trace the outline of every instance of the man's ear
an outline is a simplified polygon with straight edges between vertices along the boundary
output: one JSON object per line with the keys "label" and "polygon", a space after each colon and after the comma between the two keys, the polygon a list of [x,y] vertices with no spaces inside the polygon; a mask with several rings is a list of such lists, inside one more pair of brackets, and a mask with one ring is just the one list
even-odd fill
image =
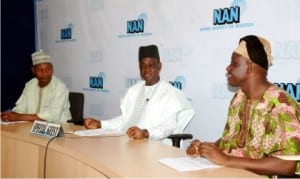
{"label": "man's ear", "polygon": [[160,63],[159,61],[159,71],[161,71],[162,65],[161,61]]}
{"label": "man's ear", "polygon": [[246,62],[248,63],[248,67],[247,72],[250,73],[254,70],[254,66],[252,65],[255,65],[251,62]]}

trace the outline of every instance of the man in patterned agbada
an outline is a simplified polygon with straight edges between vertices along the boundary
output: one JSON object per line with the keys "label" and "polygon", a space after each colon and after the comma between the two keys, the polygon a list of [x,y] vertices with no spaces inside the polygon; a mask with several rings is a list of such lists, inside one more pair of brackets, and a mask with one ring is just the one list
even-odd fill
{"label": "man in patterned agbada", "polygon": [[222,137],[214,143],[202,142],[196,138],[186,150],[187,155],[204,157],[213,162],[220,165],[244,169],[252,171],[256,173],[271,176],[291,176],[300,171],[300,164],[292,160],[283,160],[284,156],[291,156],[300,155],[300,110],[298,102],[290,96],[282,89],[273,84],[267,80],[267,73],[272,60],[270,43],[265,39],[254,35],[249,35],[240,39],[239,44],[232,54],[231,62],[227,68],[227,76],[229,85],[235,87],[239,87],[232,100],[229,107],[227,121]]}

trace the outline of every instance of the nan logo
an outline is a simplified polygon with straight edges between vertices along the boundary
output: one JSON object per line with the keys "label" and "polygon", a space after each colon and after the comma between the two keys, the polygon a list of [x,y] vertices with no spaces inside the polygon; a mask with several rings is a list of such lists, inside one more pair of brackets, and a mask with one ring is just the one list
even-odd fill
{"label": "nan logo", "polygon": [[59,34],[61,34],[61,38],[62,40],[67,39],[71,39],[72,37],[72,28],[71,27],[67,27],[69,28],[61,29],[61,33]]}
{"label": "nan logo", "polygon": [[233,0],[233,1],[229,7],[221,8],[214,8],[212,14],[212,26],[201,27],[199,31],[206,31],[225,30],[229,30],[235,28],[247,28],[255,26],[253,22],[243,22],[241,18],[246,11],[247,7],[247,3],[246,0]]}
{"label": "nan logo", "polygon": [[89,79],[89,88],[83,88],[84,91],[97,91],[104,92],[108,92],[110,91],[106,89],[102,89],[104,88],[105,74],[102,72],[101,72],[97,75],[99,76],[90,76]]}
{"label": "nan logo", "polygon": [[90,76],[90,81],[89,79],[90,83],[90,88],[104,89],[103,88],[103,77],[101,76]]}
{"label": "nan logo", "polygon": [[71,23],[69,24],[67,24],[69,25],[65,28],[60,29],[60,40],[55,41],[57,42],[57,43],[69,41],[76,41],[76,39],[72,39],[73,31],[73,24]]}
{"label": "nan logo", "polygon": [[240,7],[238,6],[233,7],[220,9],[214,9],[213,12],[213,25],[221,25],[226,24],[239,23],[240,21]]}
{"label": "nan logo", "polygon": [[143,19],[139,19],[137,20],[127,21],[127,33],[140,33],[144,32],[144,21]]}
{"label": "nan logo", "polygon": [[118,38],[128,38],[137,37],[150,36],[153,34],[149,32],[145,32],[146,30],[146,28],[145,28],[148,21],[148,17],[146,13],[141,13],[137,18],[137,19],[132,20],[128,20],[126,23],[126,34],[122,34],[118,35]]}

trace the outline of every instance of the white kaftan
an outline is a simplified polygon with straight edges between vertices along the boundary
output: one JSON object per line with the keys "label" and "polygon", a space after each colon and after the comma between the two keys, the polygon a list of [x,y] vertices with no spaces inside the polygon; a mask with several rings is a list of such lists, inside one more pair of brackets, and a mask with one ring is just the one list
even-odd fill
{"label": "white kaftan", "polygon": [[70,107],[69,100],[69,92],[65,84],[53,75],[50,83],[46,87],[40,88],[38,85],[38,81],[36,77],[32,79],[26,83],[22,93],[12,111],[23,114],[36,114],[40,118],[47,121],[60,122],[66,122],[66,120],[71,119],[71,114],[69,108]]}
{"label": "white kaftan", "polygon": [[[109,120],[101,120],[102,128],[115,129],[119,129],[123,132],[126,132],[129,127],[136,126],[142,129],[147,129],[149,133],[149,139],[160,140],[165,138],[171,134],[178,133],[182,133],[186,126],[194,116],[194,110],[189,102],[184,95],[182,91],[174,87],[170,83],[161,80],[156,84],[149,87],[145,85],[145,81],[141,81],[128,89],[121,101],[120,106],[122,114],[121,115]],[[145,87],[150,88],[146,92]]]}

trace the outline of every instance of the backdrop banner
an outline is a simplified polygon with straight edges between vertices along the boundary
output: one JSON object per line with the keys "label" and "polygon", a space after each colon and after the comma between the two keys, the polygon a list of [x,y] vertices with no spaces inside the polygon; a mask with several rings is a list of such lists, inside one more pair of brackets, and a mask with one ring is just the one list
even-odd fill
{"label": "backdrop banner", "polygon": [[230,62],[232,53],[242,36],[252,34],[264,37],[270,41],[274,60],[268,74],[268,79],[272,82],[283,88],[296,99],[300,102],[300,9],[300,1],[296,0],[247,0],[240,0],[206,1],[192,0],[186,1],[178,0],[60,0],[36,0],[36,47],[49,53],[53,60],[56,75],[66,83],[70,91],[84,92],[85,98],[85,105],[84,116],[105,120],[120,114],[120,99],[128,87],[136,83],[140,78],[138,66],[138,48],[143,45],[156,44],[159,48],[161,58],[163,65],[160,77],[170,82],[173,86],[182,90],[195,109],[196,113],[195,117],[189,124],[185,131],[193,134],[196,139],[212,141],[217,140],[221,135],[226,121],[227,109],[234,92],[227,84],[226,69]]}

